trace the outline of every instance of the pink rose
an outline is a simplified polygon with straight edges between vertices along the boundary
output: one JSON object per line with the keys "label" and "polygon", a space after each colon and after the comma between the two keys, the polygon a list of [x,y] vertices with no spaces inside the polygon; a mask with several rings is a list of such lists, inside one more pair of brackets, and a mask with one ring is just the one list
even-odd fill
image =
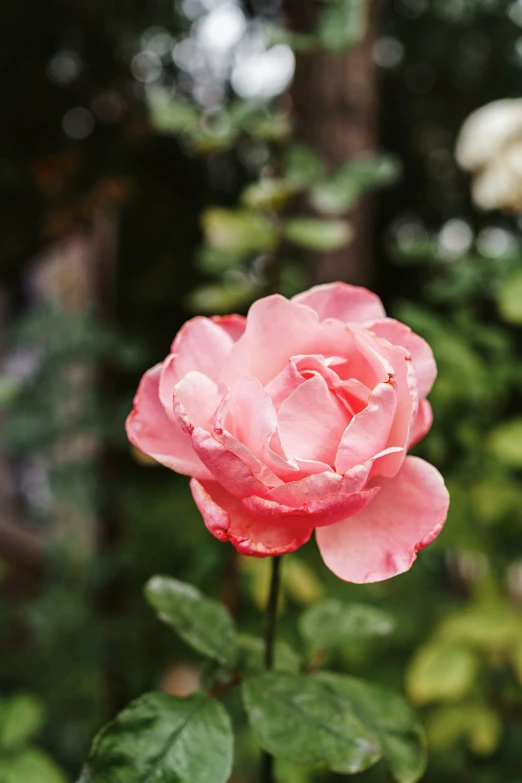
{"label": "pink rose", "polygon": [[220,541],[230,541],[240,553],[260,557],[290,553],[306,543],[314,532],[325,564],[343,580],[359,583],[383,580],[409,570],[419,551],[433,541],[444,525],[450,500],[442,478],[435,468],[419,458],[406,456],[408,448],[423,438],[432,425],[431,407],[426,398],[437,375],[435,362],[429,345],[402,323],[387,318],[379,298],[365,289],[337,283],[315,287],[289,301],[278,294],[256,301],[245,318],[238,315],[191,319],[179,332],[165,361],[148,371],[142,380],[126,425],[130,441],[140,450],[171,469],[192,477],[191,490],[207,527]]}

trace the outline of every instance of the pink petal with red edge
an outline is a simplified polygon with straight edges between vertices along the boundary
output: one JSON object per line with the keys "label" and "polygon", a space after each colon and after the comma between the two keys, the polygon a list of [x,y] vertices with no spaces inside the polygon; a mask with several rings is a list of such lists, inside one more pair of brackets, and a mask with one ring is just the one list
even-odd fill
{"label": "pink petal with red edge", "polygon": [[232,315],[216,316],[211,317],[211,320],[225,330],[226,332],[232,339],[235,343],[243,334],[246,327],[246,319],[244,316],[236,314],[230,314]]}
{"label": "pink petal with red edge", "polygon": [[410,439],[410,431],[418,410],[418,395],[416,383],[416,375],[410,355],[401,346],[394,346],[385,339],[376,337],[371,331],[361,330],[361,334],[374,351],[378,352],[393,368],[395,374],[396,388],[398,396],[396,414],[389,435],[387,443],[387,447],[398,447],[405,450],[391,454],[380,462],[379,469],[379,474],[387,478],[394,476],[398,471],[404,460],[405,452]]}
{"label": "pink petal with red edge", "polygon": [[225,361],[234,346],[234,342],[226,330],[210,319],[202,317],[196,317],[187,322],[182,328],[172,344],[171,353],[176,354],[175,367],[178,378],[183,378],[188,372],[198,371],[206,375],[216,382],[218,381]]}
{"label": "pink petal with red edge", "polygon": [[[266,488],[277,487],[283,483],[280,477],[274,473],[272,469],[254,456],[247,447],[227,431],[223,430],[219,436],[216,436],[217,441],[233,454],[237,456],[247,467],[255,478],[259,480]],[[297,467],[292,474],[294,476],[297,472]]]}
{"label": "pink petal with red edge", "polygon": [[194,371],[188,373],[176,386],[174,390],[174,408],[176,419],[180,425],[188,434],[192,434],[194,427],[200,427],[208,430],[212,426],[217,409],[221,402],[222,397],[219,392],[217,384],[205,375],[199,372]]}
{"label": "pink petal with red edge", "polygon": [[366,465],[359,465],[342,476],[334,472],[312,475],[299,481],[289,483],[273,489],[267,494],[267,498],[285,505],[298,507],[310,501],[320,499],[330,494],[340,493],[345,494],[353,494],[359,492],[367,482],[373,462],[369,461]]}
{"label": "pink petal with red edge", "polygon": [[408,457],[397,475],[390,480],[376,479],[371,483],[381,486],[381,491],[367,507],[351,518],[332,526],[320,528],[317,532],[317,542],[325,563],[340,579],[360,584],[385,580],[409,570],[416,558],[417,552],[433,541],[440,532],[445,522],[449,505],[449,497],[442,478],[435,468],[419,458]]}
{"label": "pink petal with red edge", "polygon": [[326,322],[320,325],[317,315],[309,308],[290,301],[279,295],[274,295],[259,300],[253,304],[248,313],[246,331],[235,345],[225,364],[221,378],[230,388],[236,380],[245,377],[257,377],[264,387],[286,367],[289,357],[299,354],[350,355],[353,344],[353,335],[348,327],[337,321]]}
{"label": "pink petal with red edge", "polygon": [[277,524],[267,525],[266,521],[261,521],[248,514],[237,499],[228,493],[216,482],[201,482],[193,480],[190,484],[194,499],[210,532],[221,541],[230,541],[241,554],[260,557],[281,555],[295,551],[307,542],[311,536],[312,528],[305,520],[296,523],[280,519]]}
{"label": "pink petal with red edge", "polygon": [[426,399],[420,402],[418,413],[410,433],[410,440],[409,447],[412,447],[422,440],[429,431],[433,423],[433,414],[431,405]]}
{"label": "pink petal with red edge", "polygon": [[271,399],[268,393],[256,378],[244,378],[235,383],[217,413],[214,430],[216,438],[250,465],[253,469],[255,476],[265,483],[275,486],[283,482],[272,472],[281,469],[285,472],[296,472],[297,466],[290,465],[282,455],[273,452],[271,444],[277,428],[277,415]]}
{"label": "pink petal with red edge", "polygon": [[334,525],[339,522],[346,519],[359,512],[370,503],[378,492],[380,488],[376,487],[359,493],[346,494],[341,492],[327,495],[322,498],[308,502],[299,507],[289,507],[268,499],[255,496],[244,498],[242,502],[245,509],[254,516],[265,520],[266,524],[276,523],[280,520],[299,519],[306,520],[315,527]]}
{"label": "pink petal with red edge", "polygon": [[195,428],[192,435],[192,442],[194,450],[215,479],[221,483],[229,493],[241,498],[254,494],[265,495],[271,487],[264,484],[255,474],[256,468],[259,464],[243,445],[244,457],[238,456],[210,435],[207,431],[200,428]]}
{"label": "pink petal with red edge", "polygon": [[287,457],[291,459],[296,457],[322,462],[331,466],[333,464],[340,439],[350,420],[349,414],[330,391],[324,379],[320,376],[314,376],[301,385],[281,406],[278,415],[278,430],[282,447]]}
{"label": "pink petal with red edge", "polygon": [[418,390],[420,399],[424,399],[431,390],[437,375],[437,368],[431,348],[425,340],[416,334],[407,326],[393,319],[385,319],[366,326],[379,337],[384,338],[394,345],[400,345],[410,353],[417,375]]}
{"label": "pink petal with red edge", "polygon": [[310,290],[296,296],[293,300],[311,308],[317,313],[321,321],[330,318],[334,318],[347,323],[360,323],[385,318],[386,314],[381,301],[375,294],[364,288],[351,285],[341,282],[335,282],[314,287]]}
{"label": "pink petal with red edge", "polygon": [[212,476],[194,452],[190,439],[175,422],[169,419],[159,398],[159,383],[162,366],[159,364],[147,372],[143,377],[134,400],[134,407],[126,422],[126,429],[129,440],[135,447],[167,467],[179,473],[206,479]]}
{"label": "pink petal with red edge", "polygon": [[216,434],[225,429],[233,436],[247,447],[252,454],[262,461],[269,446],[270,439],[277,429],[277,415],[272,400],[257,378],[249,377],[237,381],[231,389],[220,411],[216,424]]}
{"label": "pink petal with red edge", "polygon": [[392,382],[377,384],[370,396],[367,406],[354,417],[343,434],[335,460],[335,467],[338,473],[344,473],[357,465],[363,464],[386,448],[397,408],[397,390]]}

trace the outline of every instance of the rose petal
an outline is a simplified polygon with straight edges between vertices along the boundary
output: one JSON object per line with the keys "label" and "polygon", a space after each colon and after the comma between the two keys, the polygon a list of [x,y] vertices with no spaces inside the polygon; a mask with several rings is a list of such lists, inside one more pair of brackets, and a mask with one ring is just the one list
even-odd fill
{"label": "rose petal", "polygon": [[360,511],[371,502],[380,489],[376,487],[357,493],[346,494],[342,492],[333,493],[309,502],[299,507],[289,507],[268,499],[255,496],[245,498],[242,502],[244,508],[254,516],[265,520],[266,524],[275,524],[282,520],[306,520],[314,527],[333,525],[352,516]]}
{"label": "rose petal", "polygon": [[266,484],[273,486],[283,483],[276,475],[280,471],[291,474],[298,470],[297,465],[289,464],[282,453],[278,454],[272,447],[273,438],[277,433],[277,416],[272,400],[257,378],[245,378],[236,382],[225,399],[216,417],[215,430],[216,438],[244,460],[252,467],[255,476]]}
{"label": "rose petal", "polygon": [[367,507],[348,520],[335,525],[318,529],[317,542],[325,563],[338,577],[348,582],[363,583],[382,581],[409,570],[418,552],[434,540],[441,530],[446,519],[449,503],[449,497],[442,478],[435,468],[419,458],[408,457],[397,475],[390,480],[374,479],[373,484],[381,486],[381,491]]}
{"label": "rose petal", "polygon": [[393,345],[383,338],[378,338],[371,332],[362,328],[360,334],[370,347],[392,366],[396,382],[396,389],[398,394],[396,414],[389,435],[387,443],[387,447],[398,447],[403,450],[389,455],[382,460],[379,465],[380,475],[388,478],[394,476],[402,465],[410,438],[410,431],[418,410],[418,395],[416,381],[416,375],[410,355],[402,347]]}
{"label": "rose petal", "polygon": [[190,439],[175,422],[169,419],[159,398],[159,381],[163,365],[156,365],[144,375],[135,397],[133,410],[127,419],[126,428],[128,438],[135,447],[167,467],[179,473],[206,479],[212,476],[194,452]]}
{"label": "rose petal", "polygon": [[215,479],[220,482],[227,491],[240,498],[255,494],[263,496],[272,486],[266,486],[258,476],[263,468],[243,445],[244,455],[239,456],[219,442],[204,429],[196,427],[192,434],[192,444],[195,452]]}
{"label": "rose petal", "polygon": [[420,402],[418,413],[410,433],[410,438],[409,447],[412,447],[424,438],[431,428],[433,421],[433,414],[431,405],[426,399]]}
{"label": "rose petal", "polygon": [[257,377],[264,387],[283,370],[288,363],[289,357],[300,354],[319,354],[327,356],[335,355],[348,356],[351,352],[353,344],[353,335],[348,327],[337,320],[320,324],[317,315],[309,308],[288,300],[279,295],[273,295],[259,300],[252,305],[248,314],[246,331],[236,344],[225,363],[221,379],[230,387],[241,377]]}
{"label": "rose petal", "polygon": [[234,343],[243,335],[246,327],[246,319],[244,316],[236,314],[230,314],[232,315],[216,316],[212,316],[211,320],[225,330],[232,339]]}
{"label": "rose petal", "polygon": [[344,431],[349,423],[350,417],[346,410],[330,391],[324,379],[320,376],[316,375],[297,388],[281,406],[278,415],[278,430],[282,447],[285,453],[290,459],[296,457],[318,461],[333,466],[338,445]]}
{"label": "rose petal", "polygon": [[395,370],[390,362],[382,353],[376,344],[377,338],[371,333],[360,327],[355,327],[353,348],[349,356],[347,364],[336,369],[341,380],[355,382],[371,390],[379,383],[389,382],[390,377],[395,376]]}
{"label": "rose petal", "polygon": [[277,428],[277,414],[269,394],[263,387],[257,378],[249,377],[237,381],[231,389],[223,405],[216,422],[216,431],[218,435],[225,429],[234,437],[248,448],[251,453],[259,459],[263,460],[269,447],[270,440]]}
{"label": "rose petal", "polygon": [[398,394],[394,384],[390,382],[378,384],[374,389],[370,396],[367,406],[352,419],[342,436],[335,460],[335,467],[338,472],[343,474],[355,466],[366,462],[380,452],[384,450],[388,442],[397,407]]}
{"label": "rose petal", "polygon": [[362,287],[358,287],[341,282],[335,282],[314,287],[307,291],[294,297],[294,301],[312,308],[318,315],[321,321],[326,319],[333,318],[340,320],[346,323],[363,323],[385,318],[385,311],[381,301],[375,294]]}
{"label": "rose petal", "polygon": [[168,416],[171,420],[176,421],[176,417],[174,411],[174,390],[176,385],[180,380],[175,366],[176,354],[171,354],[163,361],[159,384],[159,394],[160,400]]}
{"label": "rose petal", "polygon": [[393,319],[380,320],[366,326],[379,337],[384,338],[394,345],[400,345],[410,353],[417,375],[418,390],[420,399],[424,399],[431,390],[437,375],[437,369],[432,350],[426,341],[415,333],[407,326]]}
{"label": "rose petal", "polygon": [[201,427],[208,430],[213,424],[213,420],[223,397],[219,392],[217,384],[207,376],[197,371],[187,373],[183,379],[176,384],[174,391],[174,410],[177,422],[185,432],[191,435],[194,427]]}
{"label": "rose petal", "polygon": [[237,499],[228,493],[216,482],[191,480],[191,488],[194,499],[210,532],[221,541],[230,541],[241,554],[262,557],[280,555],[295,551],[308,541],[312,532],[312,527],[304,520],[297,522],[279,520],[277,524],[267,525],[266,521],[261,521],[248,514]]}
{"label": "rose petal", "polygon": [[204,317],[196,317],[187,322],[182,328],[176,337],[171,348],[171,353],[176,355],[174,364],[179,380],[189,372],[198,371],[206,375],[216,382],[218,381],[225,361],[234,346],[234,342],[226,330],[212,320]]}
{"label": "rose petal", "polygon": [[281,372],[267,384],[266,389],[272,400],[276,413],[282,404],[305,380],[297,368],[293,360],[291,358]]}

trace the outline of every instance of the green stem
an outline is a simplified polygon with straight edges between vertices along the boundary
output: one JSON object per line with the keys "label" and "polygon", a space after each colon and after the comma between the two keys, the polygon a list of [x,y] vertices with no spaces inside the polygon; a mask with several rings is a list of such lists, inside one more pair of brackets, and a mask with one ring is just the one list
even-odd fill
{"label": "green stem", "polygon": [[[272,557],[272,571],[269,598],[267,608],[265,642],[265,665],[267,670],[271,670],[274,664],[275,644],[277,617],[277,611],[279,594],[281,579],[281,569],[282,557]],[[274,770],[274,759],[272,755],[264,752],[262,762],[262,772],[261,779],[262,783],[275,783]]]}

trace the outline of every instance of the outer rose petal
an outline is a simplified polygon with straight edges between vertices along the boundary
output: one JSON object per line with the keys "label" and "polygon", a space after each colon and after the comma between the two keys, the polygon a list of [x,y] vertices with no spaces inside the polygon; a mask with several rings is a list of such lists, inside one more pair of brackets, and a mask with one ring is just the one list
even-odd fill
{"label": "outer rose petal", "polygon": [[190,437],[186,435],[174,421],[170,420],[159,398],[159,383],[162,366],[160,363],[148,371],[143,377],[134,400],[134,407],[127,419],[126,429],[130,442],[143,452],[167,467],[180,473],[204,479],[211,478],[211,475],[196,455],[192,447]]}
{"label": "outer rose petal", "polygon": [[171,352],[176,355],[174,363],[178,379],[180,379],[190,371],[198,371],[218,382],[225,360],[233,348],[234,342],[226,330],[212,320],[204,317],[196,317],[187,322],[178,333],[171,347]]}
{"label": "outer rose petal", "polygon": [[433,414],[431,404],[426,400],[422,400],[419,406],[419,410],[411,431],[409,447],[412,447],[422,440],[431,428],[433,421]]}
{"label": "outer rose petal", "polygon": [[262,480],[262,466],[243,445],[246,456],[239,456],[215,439],[205,430],[201,428],[194,428],[192,435],[192,442],[194,450],[210,473],[212,477],[219,481],[228,492],[240,498],[255,494],[263,496],[271,487],[264,484]]}
{"label": "outer rose petal", "polygon": [[385,580],[409,570],[416,558],[417,553],[434,540],[441,530],[446,519],[449,503],[449,496],[439,472],[432,466],[419,458],[408,457],[397,475],[390,480],[373,479],[372,486],[381,485],[381,491],[367,507],[351,518],[338,524],[317,529],[317,542],[326,565],[341,579],[359,584]]}
{"label": "outer rose petal", "polygon": [[348,494],[359,492],[364,486],[368,478],[371,468],[371,464],[358,466],[344,476],[331,471],[314,474],[298,480],[291,481],[269,491],[266,498],[286,506],[300,507],[308,503],[322,498],[328,495],[341,492]]}
{"label": "outer rose petal", "polygon": [[346,323],[360,323],[385,318],[385,311],[381,301],[375,294],[364,288],[355,286],[340,282],[335,282],[314,287],[307,291],[294,297],[293,301],[306,305],[311,308],[318,314],[321,321],[333,317]]}
{"label": "outer rose petal", "polygon": [[174,354],[170,354],[163,362],[159,383],[159,398],[169,418],[176,422],[176,417],[174,411],[174,390],[176,385],[180,379],[178,376],[175,365],[176,357]]}
{"label": "outer rose petal", "polygon": [[393,344],[402,346],[410,353],[417,375],[418,390],[420,399],[424,399],[428,395],[432,388],[437,375],[437,368],[431,348],[425,340],[416,334],[407,326],[393,319],[385,319],[366,326],[379,337],[384,338]]}
{"label": "outer rose petal", "polygon": [[351,494],[333,493],[319,499],[308,502],[299,507],[289,507],[268,499],[255,496],[245,498],[242,502],[244,508],[254,516],[264,521],[266,525],[274,524],[278,525],[283,521],[300,520],[316,527],[336,524],[358,513],[370,503],[379,491],[378,486],[371,489]]}
{"label": "outer rose petal", "polygon": [[221,541],[230,541],[241,554],[264,557],[292,552],[299,548],[310,539],[313,528],[304,520],[294,523],[284,520],[278,520],[276,524],[267,525],[266,521],[256,519],[246,512],[237,499],[224,490],[222,486],[216,482],[210,481],[200,482],[194,479],[191,482],[191,489],[196,503],[210,532]]}

